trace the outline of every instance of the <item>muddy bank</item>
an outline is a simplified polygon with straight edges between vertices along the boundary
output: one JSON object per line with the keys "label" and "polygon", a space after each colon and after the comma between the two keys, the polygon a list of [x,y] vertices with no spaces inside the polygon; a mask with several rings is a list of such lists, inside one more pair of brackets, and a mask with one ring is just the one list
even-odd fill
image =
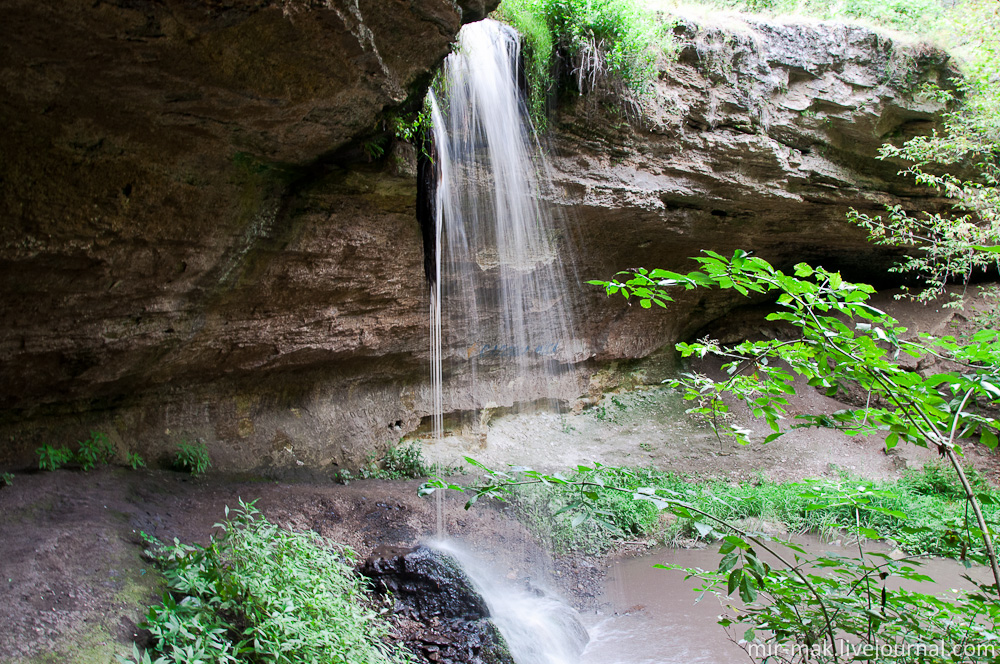
{"label": "muddy bank", "polygon": [[[16,475],[13,484],[0,490],[0,573],[4,601],[0,602],[0,663],[9,664],[44,662],[108,664],[116,654],[128,654],[146,610],[161,598],[162,585],[158,571],[143,555],[142,532],[166,541],[205,542],[228,506],[253,500],[269,520],[295,530],[313,530],[326,538],[354,548],[363,560],[378,545],[411,546],[434,533],[434,501],[417,497],[418,482],[358,481],[346,486],[331,482],[293,483],[209,476],[197,478],[166,471],[105,468],[86,473],[66,470]],[[539,575],[551,576],[581,606],[598,594],[599,570],[590,564],[574,574],[574,559],[552,562],[533,542],[525,529],[496,506],[484,504],[465,512],[459,499],[451,497],[444,506],[448,534],[489,555],[499,573],[515,583],[537,582]]]}
{"label": "muddy bank", "polygon": [[[104,468],[87,473],[68,470],[16,474],[12,485],[0,489],[0,579],[4,601],[0,602],[0,663],[67,662],[105,664],[130,651],[133,640],[142,636],[136,626],[163,592],[159,572],[143,555],[142,532],[166,541],[205,542],[228,506],[252,500],[270,521],[298,531],[312,530],[329,540],[353,547],[362,560],[378,546],[411,546],[435,534],[435,501],[417,496],[418,481],[355,481],[345,486],[326,479],[296,482],[216,475],[197,478],[169,471]],[[898,455],[885,456],[880,440],[824,437],[815,432],[803,443],[792,440],[729,450],[710,450],[711,439],[702,431],[703,443],[671,433],[679,421],[661,408],[665,393],[638,392],[616,395],[623,408],[608,398],[604,408],[553,419],[547,430],[540,414],[500,420],[491,425],[486,447],[468,451],[472,456],[501,465],[519,458],[509,449],[497,446],[499,434],[518,441],[536,464],[566,468],[572,455],[624,465],[653,465],[738,481],[759,473],[785,482],[847,469],[869,477],[896,478],[906,465],[917,466],[934,457],[925,450],[903,447]],[[502,505],[483,501],[467,512],[460,497],[451,493],[444,502],[447,533],[490,562],[501,578],[526,588],[549,585],[579,610],[609,610],[602,596],[609,561],[579,555],[552,559]],[[997,457],[970,445],[965,459],[995,482],[998,468]],[[639,541],[633,554],[646,547]]]}

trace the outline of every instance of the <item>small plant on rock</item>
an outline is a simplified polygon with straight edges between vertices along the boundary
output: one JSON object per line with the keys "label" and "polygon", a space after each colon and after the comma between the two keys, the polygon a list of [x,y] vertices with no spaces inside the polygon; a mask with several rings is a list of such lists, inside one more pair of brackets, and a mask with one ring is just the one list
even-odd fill
{"label": "small plant on rock", "polygon": [[80,447],[76,453],[75,460],[83,471],[88,471],[100,464],[108,464],[114,457],[114,449],[107,435],[103,433],[92,431],[89,438],[79,443]]}
{"label": "small plant on rock", "polygon": [[137,453],[133,452],[128,452],[126,459],[127,464],[134,470],[136,470],[141,467],[145,467],[146,464],[143,458]]}
{"label": "small plant on rock", "polygon": [[4,486],[8,486],[12,485],[14,476],[12,473],[7,472],[0,474],[0,487]]}
{"label": "small plant on rock", "polygon": [[199,441],[192,443],[185,441],[181,441],[177,446],[177,451],[174,461],[174,468],[189,473],[194,476],[198,476],[205,472],[210,465],[210,456],[204,443]]}
{"label": "small plant on rock", "polygon": [[56,448],[48,444],[46,444],[36,449],[36,453],[39,458],[39,468],[42,470],[53,471],[58,469],[72,461],[74,456],[71,450],[67,447]]}

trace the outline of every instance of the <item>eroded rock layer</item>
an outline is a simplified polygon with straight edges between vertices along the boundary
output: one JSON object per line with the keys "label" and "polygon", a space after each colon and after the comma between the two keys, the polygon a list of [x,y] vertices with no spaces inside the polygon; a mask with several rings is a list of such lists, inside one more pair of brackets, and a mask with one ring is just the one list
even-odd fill
{"label": "eroded rock layer", "polygon": [[[319,469],[356,465],[366,453],[416,428],[429,413],[427,299],[411,148],[377,141],[385,113],[416,104],[462,23],[483,16],[491,3],[418,0],[82,2],[42,3],[2,0],[0,135],[0,410],[0,467],[32,464],[34,447],[82,439],[92,429],[107,432],[119,448],[164,458],[180,440],[205,440],[217,469]],[[719,28],[678,27],[682,48],[676,61],[663,60],[648,121],[631,124],[592,97],[562,99],[549,147],[568,229],[559,240],[576,255],[574,279],[607,278],[617,270],[640,265],[688,269],[684,259],[705,247],[726,253],[740,246],[783,264],[805,259],[852,271],[855,278],[874,277],[891,259],[843,220],[846,208],[940,205],[875,158],[881,142],[929,131],[941,109],[914,92],[926,80],[946,85],[952,72],[942,54],[898,45],[858,27],[754,23]],[[586,380],[610,362],[640,358],[696,329],[734,305],[721,294],[686,294],[669,315],[650,315],[577,285],[578,361],[560,385],[560,397],[570,400],[589,389]],[[544,397],[548,386],[532,380],[446,394],[446,409],[500,408]]]}

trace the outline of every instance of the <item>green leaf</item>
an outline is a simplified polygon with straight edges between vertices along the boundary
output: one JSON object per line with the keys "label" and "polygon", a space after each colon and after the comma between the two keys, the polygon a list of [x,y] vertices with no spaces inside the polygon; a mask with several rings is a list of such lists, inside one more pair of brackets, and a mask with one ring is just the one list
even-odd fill
{"label": "green leaf", "polygon": [[748,604],[754,602],[757,598],[757,592],[753,584],[750,576],[743,574],[740,580],[739,586],[741,599]]}
{"label": "green leaf", "polygon": [[696,522],[693,524],[696,529],[701,537],[705,537],[714,531],[711,525],[701,522]]}
{"label": "green leaf", "polygon": [[984,426],[980,432],[980,442],[991,450],[996,449],[998,444],[998,436],[993,430]]}
{"label": "green leaf", "polygon": [[727,593],[728,595],[732,595],[740,586],[743,576],[743,572],[742,568],[736,568],[731,571],[728,578]]}
{"label": "green leaf", "polygon": [[759,582],[762,582],[764,577],[766,576],[766,572],[760,560],[754,555],[750,553],[746,553],[745,558],[750,567],[751,570]]}

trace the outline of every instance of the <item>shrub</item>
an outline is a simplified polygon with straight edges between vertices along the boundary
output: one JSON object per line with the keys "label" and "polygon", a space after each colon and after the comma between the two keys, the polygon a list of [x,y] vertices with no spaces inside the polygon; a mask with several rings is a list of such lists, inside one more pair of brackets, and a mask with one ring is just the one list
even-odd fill
{"label": "shrub", "polygon": [[570,66],[579,92],[586,93],[599,88],[607,90],[621,99],[626,109],[637,106],[637,99],[647,93],[650,84],[655,78],[657,57],[670,50],[672,43],[670,29],[637,0],[504,0],[494,17],[513,26],[524,38],[525,71],[529,84],[529,106],[533,119],[540,128],[545,126],[545,107],[548,97],[553,91],[554,58],[559,58]]}
{"label": "shrub", "polygon": [[87,471],[92,469],[99,464],[108,464],[114,457],[115,451],[107,435],[99,432],[92,431],[89,438],[79,443],[79,448],[76,453],[75,460],[82,470]]}
{"label": "shrub", "polygon": [[200,441],[189,443],[186,441],[181,441],[177,446],[177,451],[175,456],[173,465],[176,470],[187,472],[194,476],[198,476],[205,472],[210,465],[210,456],[204,443]]}
{"label": "shrub", "polygon": [[401,439],[397,445],[389,447],[383,455],[379,458],[373,453],[366,456],[364,463],[359,469],[356,476],[346,469],[337,472],[335,480],[347,485],[352,479],[373,479],[394,480],[424,478],[436,474],[448,475],[458,472],[457,468],[439,466],[435,464],[426,464],[419,441],[413,441],[404,444]]}
{"label": "shrub", "polygon": [[334,664],[392,664],[410,661],[400,646],[390,644],[387,626],[371,608],[364,594],[364,584],[351,567],[356,554],[347,548],[331,552],[316,534],[289,532],[268,522],[253,506],[242,502],[237,510],[226,509],[227,520],[215,526],[220,530],[207,547],[180,544],[163,546],[154,540],[155,556],[163,567],[168,589],[161,604],[150,609],[146,623],[155,640],[155,660],[135,649],[131,662],[165,664],[199,661],[237,664],[255,662],[322,662]]}
{"label": "shrub", "polygon": [[[399,445],[390,447],[383,456],[379,464],[370,466],[371,470],[371,477],[382,479],[406,479],[427,477],[433,473],[433,469],[425,463],[419,441],[414,441],[404,445],[401,440]],[[362,469],[362,477],[365,477],[365,469]]]}
{"label": "shrub", "polygon": [[133,452],[128,452],[126,459],[127,464],[134,470],[136,470],[141,467],[145,467],[146,464],[143,458],[137,453]]}
{"label": "shrub", "polygon": [[54,471],[69,463],[73,460],[74,456],[71,450],[67,447],[55,448],[48,444],[46,444],[36,449],[36,453],[39,458],[39,467],[41,470]]}

